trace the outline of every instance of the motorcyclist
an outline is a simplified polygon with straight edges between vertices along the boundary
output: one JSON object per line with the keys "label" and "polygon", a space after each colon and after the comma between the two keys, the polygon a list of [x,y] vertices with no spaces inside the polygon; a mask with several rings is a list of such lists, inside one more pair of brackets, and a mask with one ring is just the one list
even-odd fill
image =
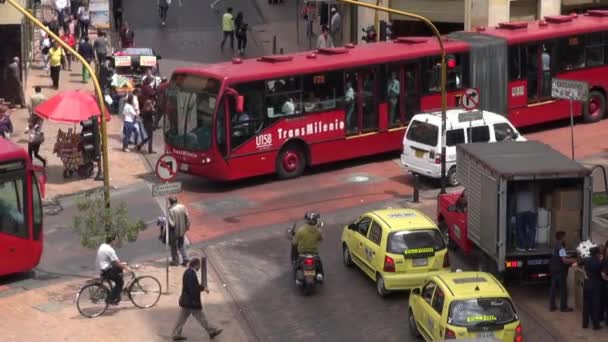
{"label": "motorcyclist", "polygon": [[[307,212],[304,217],[306,223],[303,225],[297,228],[292,239],[292,251],[291,255],[292,261],[295,263],[299,255],[308,253],[318,255],[319,245],[323,238],[323,236],[320,228],[321,222],[319,213],[313,212]],[[320,258],[318,260],[318,270],[320,274],[324,274],[322,264]]]}

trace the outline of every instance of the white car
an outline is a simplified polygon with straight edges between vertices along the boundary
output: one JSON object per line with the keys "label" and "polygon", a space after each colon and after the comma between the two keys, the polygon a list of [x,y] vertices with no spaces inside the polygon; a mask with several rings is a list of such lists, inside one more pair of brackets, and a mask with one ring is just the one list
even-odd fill
{"label": "white car", "polygon": [[[456,179],[456,145],[461,143],[478,142],[486,142],[491,143],[505,140],[526,141],[504,116],[488,111],[468,111],[461,109],[447,110],[446,131],[446,173],[449,186],[459,185]],[[411,121],[403,139],[403,152],[401,156],[402,164],[414,173],[433,178],[441,178],[441,112],[416,114]]]}

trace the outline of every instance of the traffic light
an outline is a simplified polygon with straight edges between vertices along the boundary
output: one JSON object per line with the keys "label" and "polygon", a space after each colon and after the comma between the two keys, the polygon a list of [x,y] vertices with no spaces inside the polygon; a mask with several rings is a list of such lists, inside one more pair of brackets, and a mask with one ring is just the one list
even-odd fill
{"label": "traffic light", "polygon": [[97,116],[91,116],[88,120],[80,122],[81,127],[82,125],[81,138],[81,144],[83,152],[87,159],[92,160],[98,161],[100,158],[100,142],[98,121]]}

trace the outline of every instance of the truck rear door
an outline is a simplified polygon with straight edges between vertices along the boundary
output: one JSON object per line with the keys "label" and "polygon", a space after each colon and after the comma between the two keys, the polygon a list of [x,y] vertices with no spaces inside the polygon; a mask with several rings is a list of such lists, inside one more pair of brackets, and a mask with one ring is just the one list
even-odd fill
{"label": "truck rear door", "polygon": [[497,249],[497,243],[499,238],[498,231],[498,215],[499,209],[498,181],[487,174],[481,173],[481,191],[478,192],[480,196],[479,201],[479,218],[469,218],[477,220],[475,226],[479,227],[479,247],[492,258],[496,260],[498,256]]}

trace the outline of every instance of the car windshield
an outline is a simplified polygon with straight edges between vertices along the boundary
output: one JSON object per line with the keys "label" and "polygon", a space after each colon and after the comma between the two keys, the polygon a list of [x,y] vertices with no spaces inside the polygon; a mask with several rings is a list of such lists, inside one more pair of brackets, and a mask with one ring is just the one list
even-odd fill
{"label": "car windshield", "polygon": [[456,326],[471,327],[498,325],[502,325],[507,324],[517,319],[515,311],[510,299],[506,298],[481,298],[477,299],[458,300],[451,303],[448,319],[448,324]]}
{"label": "car windshield", "polygon": [[439,230],[433,229],[429,229],[427,230],[402,231],[391,233],[388,240],[387,251],[396,254],[402,254],[411,249],[433,248],[434,252],[445,248],[444,241]]}
{"label": "car windshield", "polygon": [[410,124],[406,135],[406,139],[415,142],[426,145],[435,147],[437,144],[439,136],[439,127],[435,125],[420,121],[414,120]]}
{"label": "car windshield", "polygon": [[165,123],[165,141],[173,147],[191,150],[206,150],[211,147],[212,137],[213,118],[220,86],[220,82],[216,79],[192,75],[178,74],[173,76],[167,92]]}

